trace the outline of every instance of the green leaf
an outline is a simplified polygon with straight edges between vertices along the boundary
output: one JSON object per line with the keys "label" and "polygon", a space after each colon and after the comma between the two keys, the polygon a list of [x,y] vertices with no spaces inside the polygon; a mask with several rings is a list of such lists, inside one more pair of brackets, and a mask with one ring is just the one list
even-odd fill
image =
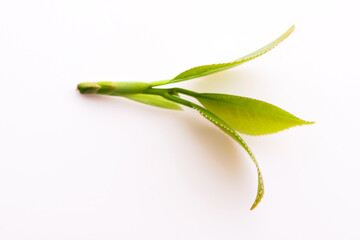
{"label": "green leaf", "polygon": [[261,200],[264,194],[264,188],[263,179],[260,170],[259,166],[253,154],[250,149],[241,137],[226,123],[221,119],[211,112],[201,107],[194,104],[193,107],[196,110],[203,116],[214,124],[235,140],[244,148],[251,158],[256,167],[257,171],[258,179],[258,185],[257,194],[254,202],[250,210],[253,210],[258,204]]}
{"label": "green leaf", "polygon": [[152,86],[157,86],[166,84],[179,82],[188,80],[204,76],[229,69],[251,60],[264,54],[272,49],[289,36],[294,30],[296,26],[293,26],[286,31],[286,32],[269,44],[263,47],[258,50],[251,53],[234,61],[227,63],[214,64],[210,65],[205,65],[192,68],[181,73],[171,80],[167,80],[155,82],[151,83]]}
{"label": "green leaf", "polygon": [[143,94],[129,94],[125,95],[122,95],[125,97],[134,101],[135,101],[153,106],[154,106],[167,109],[178,110],[183,110],[181,106],[178,104],[168,100],[162,97],[157,95]]}
{"label": "green leaf", "polygon": [[262,101],[249,98],[231,95],[222,94],[202,93],[204,94],[199,93],[194,96],[205,108],[212,112],[225,121],[233,128],[237,131],[249,135],[261,135],[274,133],[296,126],[311,124],[314,122],[308,122],[300,119],[280,108],[268,103]]}

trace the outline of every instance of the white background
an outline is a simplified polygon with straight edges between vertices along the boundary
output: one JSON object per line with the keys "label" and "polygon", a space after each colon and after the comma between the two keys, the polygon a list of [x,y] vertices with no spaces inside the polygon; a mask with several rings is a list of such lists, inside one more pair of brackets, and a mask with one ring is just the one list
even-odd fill
{"label": "white background", "polygon": [[[294,239],[360,239],[359,227],[360,201],[359,112],[360,104],[359,17],[357,1],[299,1],[278,0],[166,1],[157,0],[147,1],[91,1],[87,0],[31,1],[1,0],[0,6],[0,240],[83,239]],[[286,41],[264,56],[231,70],[176,85],[196,91],[228,93],[260,99],[277,105],[305,120],[316,121],[315,125],[300,127],[274,135],[244,138],[258,159],[265,180],[265,196],[255,211],[248,211],[256,194],[256,171],[248,156],[235,142],[192,110],[170,111],[139,104],[122,98],[80,95],[75,89],[80,81],[152,81],[168,79],[193,66],[231,61],[265,45],[287,30],[293,23],[297,29]]]}

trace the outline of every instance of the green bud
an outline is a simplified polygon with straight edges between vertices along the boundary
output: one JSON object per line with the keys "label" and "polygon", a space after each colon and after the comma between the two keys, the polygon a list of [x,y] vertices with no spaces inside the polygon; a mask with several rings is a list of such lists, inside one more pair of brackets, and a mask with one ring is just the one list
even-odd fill
{"label": "green bud", "polygon": [[77,85],[77,89],[79,90],[81,94],[96,94],[99,89],[101,88],[97,83],[93,82],[84,82]]}
{"label": "green bud", "polygon": [[125,94],[134,94],[143,93],[152,86],[148,83],[140,82],[115,82],[116,86],[116,87],[112,93],[110,95],[121,96]]}

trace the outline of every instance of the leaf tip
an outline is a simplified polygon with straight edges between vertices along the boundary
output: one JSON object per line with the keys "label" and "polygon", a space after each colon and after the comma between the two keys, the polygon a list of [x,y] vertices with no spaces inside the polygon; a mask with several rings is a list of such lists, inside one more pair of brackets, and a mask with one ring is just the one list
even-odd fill
{"label": "leaf tip", "polygon": [[263,196],[263,194],[259,196],[257,196],[257,197],[250,209],[251,211],[255,209],[257,207],[261,200]]}
{"label": "leaf tip", "polygon": [[292,25],[285,33],[283,36],[284,36],[284,40],[286,38],[291,34],[292,34],[292,33],[295,29],[295,25]]}
{"label": "leaf tip", "polygon": [[254,203],[250,209],[251,211],[254,210],[257,205],[257,203]]}
{"label": "leaf tip", "polygon": [[[307,125],[311,125],[317,123],[314,121],[307,121],[300,119],[301,121],[300,125],[299,123],[298,126]],[[294,128],[296,126],[295,124]]]}

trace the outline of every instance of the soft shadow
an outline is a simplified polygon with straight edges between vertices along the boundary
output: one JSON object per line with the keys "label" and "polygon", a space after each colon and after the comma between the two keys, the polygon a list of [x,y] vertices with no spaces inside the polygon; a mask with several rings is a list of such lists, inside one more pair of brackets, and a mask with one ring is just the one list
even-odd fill
{"label": "soft shadow", "polygon": [[168,111],[161,109],[134,102],[125,98],[117,98],[109,96],[99,95],[80,95],[79,97],[91,102],[95,106],[100,106],[104,108],[111,109],[111,111],[120,111],[122,112],[127,111],[152,112],[157,111],[156,114],[159,114],[166,118],[174,118],[170,120],[175,122],[180,125],[184,125],[188,128],[187,133],[191,133],[192,137],[196,140],[198,147],[204,149],[211,153],[207,156],[207,160],[212,164],[216,165],[230,177],[238,177],[243,170],[243,161],[247,161],[248,157],[242,147],[226,134],[198,114],[189,114],[182,112],[182,114],[171,114],[170,110]]}
{"label": "soft shadow", "polygon": [[179,124],[187,125],[185,126],[190,130],[188,130],[196,141],[199,148],[206,149],[210,153],[207,158],[210,162],[218,167],[225,172],[228,177],[234,177],[238,178],[239,174],[243,171],[243,160],[247,160],[245,154],[241,152],[241,146],[234,142],[232,138],[231,138],[216,127],[206,122],[208,120],[199,118],[195,119],[197,116],[185,114],[178,119]]}
{"label": "soft shadow", "polygon": [[[204,118],[199,115],[193,114],[185,114],[180,117],[178,117],[176,123],[189,135],[196,141],[196,146],[204,151],[204,158],[200,162],[205,165],[202,169],[206,169],[206,176],[216,176],[210,184],[194,179],[190,180],[190,184],[194,186],[194,190],[201,199],[202,204],[208,204],[210,208],[215,208],[219,210],[218,214],[224,214],[227,216],[234,211],[238,211],[239,207],[248,206],[253,199],[249,195],[249,191],[255,191],[249,188],[249,181],[253,181],[255,185],[256,179],[250,178],[248,165],[251,160],[242,147],[229,136],[213,125]],[[256,172],[255,167],[251,166],[251,171]],[[212,194],[217,195],[211,198]],[[212,171],[216,168],[216,173]],[[199,173],[203,177],[203,173]],[[215,183],[215,186],[210,185]]]}
{"label": "soft shadow", "polygon": [[[124,98],[115,98],[110,96],[91,94],[77,94],[79,95],[78,97],[84,100],[88,101],[93,102],[96,104],[101,103],[102,105],[105,103],[111,105],[115,104],[118,106],[123,102],[124,102]],[[125,106],[125,103],[123,103],[124,104]],[[105,104],[104,106],[106,106]]]}
{"label": "soft shadow", "polygon": [[240,70],[234,69],[230,69],[225,71],[213,74],[203,77],[198,80],[193,82],[193,87],[200,92],[227,92],[229,91],[234,92],[238,91],[245,92],[249,95],[257,88],[259,84],[264,81],[260,79],[261,77],[252,71],[245,69]]}
{"label": "soft shadow", "polygon": [[90,95],[82,95],[78,94],[80,95],[79,97],[88,102],[94,106],[101,106],[101,108],[111,109],[111,111],[116,111],[122,113],[127,112],[149,112],[158,111],[157,114],[159,114],[159,112],[165,112],[164,110],[159,108],[140,103],[130,100],[124,97],[117,97],[102,95],[88,94]]}

